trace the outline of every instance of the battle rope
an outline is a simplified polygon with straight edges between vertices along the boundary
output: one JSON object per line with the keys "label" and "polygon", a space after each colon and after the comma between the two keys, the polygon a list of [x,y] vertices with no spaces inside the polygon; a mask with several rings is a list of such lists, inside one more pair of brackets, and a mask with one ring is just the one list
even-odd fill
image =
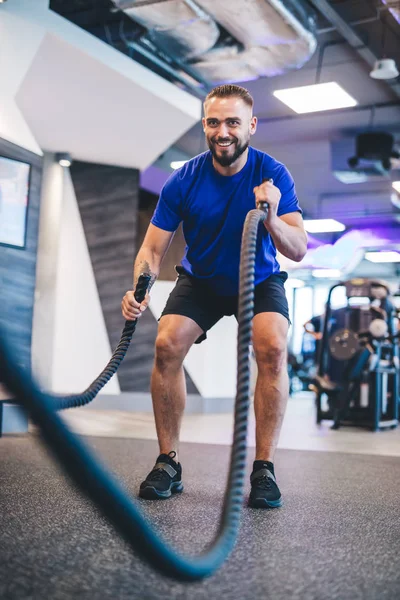
{"label": "battle rope", "polygon": [[200,579],[210,575],[221,566],[233,548],[238,534],[243,497],[244,477],[247,451],[246,442],[248,421],[250,382],[250,362],[249,345],[251,341],[254,298],[254,272],[258,224],[266,218],[264,210],[254,209],[248,213],[243,230],[240,269],[238,331],[237,383],[234,432],[230,463],[230,471],[219,528],[213,541],[198,557],[185,557],[177,554],[158,535],[120,485],[95,458],[82,440],[68,429],[54,408],[54,397],[40,391],[24,370],[18,366],[15,354],[6,342],[4,336],[0,334],[0,372],[3,380],[18,402],[28,409],[33,420],[41,429],[42,436],[51,448],[65,470],[82,491],[91,499],[137,553],[165,575],[187,581]]}
{"label": "battle rope", "polygon": [[[85,391],[80,394],[69,395],[64,397],[55,397],[54,404],[54,409],[59,410],[86,405],[94,399],[98,393],[111,378],[117,370],[120,364],[125,356],[130,344],[132,336],[136,328],[137,320],[133,321],[126,321],[121,337],[120,341],[107,365],[100,374],[88,387]],[[139,276],[134,295],[135,299],[140,303],[144,300],[151,277],[149,274],[145,273]]]}

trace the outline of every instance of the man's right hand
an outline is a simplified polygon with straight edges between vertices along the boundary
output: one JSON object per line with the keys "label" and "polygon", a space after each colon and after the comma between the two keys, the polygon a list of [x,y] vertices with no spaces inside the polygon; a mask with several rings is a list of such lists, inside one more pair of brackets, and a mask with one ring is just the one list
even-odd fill
{"label": "man's right hand", "polygon": [[142,303],[137,302],[134,296],[134,290],[126,291],[121,304],[122,314],[125,320],[132,321],[138,319],[147,307],[150,299],[148,293]]}

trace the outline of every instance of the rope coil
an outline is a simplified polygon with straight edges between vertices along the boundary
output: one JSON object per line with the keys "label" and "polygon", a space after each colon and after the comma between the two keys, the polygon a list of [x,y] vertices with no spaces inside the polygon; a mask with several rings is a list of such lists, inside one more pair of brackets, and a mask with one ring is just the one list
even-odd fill
{"label": "rope coil", "polygon": [[[80,394],[74,394],[62,397],[55,397],[54,406],[55,410],[60,410],[84,406],[89,403],[96,397],[99,392],[115,373],[125,356],[130,344],[132,337],[137,325],[137,320],[133,321],[126,321],[120,340],[110,360],[106,366],[96,379]],[[140,303],[144,300],[151,278],[150,274],[144,273],[139,276],[134,295],[135,299]]]}
{"label": "rope coil", "polygon": [[[8,389],[15,395],[16,401],[24,406],[40,429],[42,436],[60,462],[66,472],[82,491],[90,498],[141,558],[145,560],[164,575],[184,581],[193,581],[209,576],[221,566],[233,549],[238,534],[242,504],[247,448],[247,435],[250,387],[250,364],[249,347],[252,335],[252,323],[254,300],[254,272],[258,224],[266,218],[266,212],[255,209],[248,213],[243,230],[240,269],[238,322],[237,389],[235,405],[235,420],[230,462],[230,470],[218,532],[206,550],[197,557],[188,557],[177,554],[165,541],[160,538],[115,478],[109,474],[79,437],[71,433],[55,409],[55,397],[40,391],[37,386],[19,366],[4,337],[0,334],[0,374]],[[124,355],[125,346],[130,340],[136,326],[134,321],[133,331],[124,334],[121,352],[117,349],[118,357]],[[58,408],[66,408],[71,399],[58,399]],[[83,395],[73,396],[74,402],[89,393],[90,385]],[[109,372],[103,375],[106,368],[98,379],[105,380]]]}

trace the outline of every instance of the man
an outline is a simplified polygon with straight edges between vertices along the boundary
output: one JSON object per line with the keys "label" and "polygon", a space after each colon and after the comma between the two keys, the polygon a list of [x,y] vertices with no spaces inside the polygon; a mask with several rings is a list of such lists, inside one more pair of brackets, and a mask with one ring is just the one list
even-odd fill
{"label": "man", "polygon": [[[256,132],[257,118],[252,114],[253,100],[247,89],[234,85],[222,85],[211,91],[205,99],[203,125],[209,151],[195,157],[171,175],[164,187],[134,266],[134,286],[141,272],[151,272],[153,283],[159,272],[161,262],[181,220],[187,247],[181,266],[177,267],[178,279],[160,319],[155,348],[155,360],[151,383],[155,420],[160,452],[154,468],[140,487],[140,497],[152,499],[168,497],[183,490],[181,465],[178,461],[179,434],[186,396],[183,361],[193,343],[199,343],[206,338],[206,332],[224,315],[237,314],[240,247],[243,227],[247,213],[260,201],[269,202],[269,212],[264,224],[260,224],[255,276],[255,315],[253,321],[253,345],[258,367],[258,375],[255,393],[256,453],[251,480],[250,507],[271,508],[282,506],[282,497],[275,478],[273,460],[288,397],[288,378],[286,364],[289,318],[284,286],[287,274],[280,271],[276,258],[276,249],[292,260],[300,261],[306,253],[307,240],[292,179],[285,166],[268,155],[249,146],[250,137]],[[147,305],[148,298],[140,305],[134,300],[133,291],[128,291],[121,302],[124,319],[131,320],[139,318]]]}
{"label": "man", "polygon": [[[303,328],[307,336],[303,336],[302,351],[303,363],[310,359],[315,365],[318,361],[323,333],[322,328],[324,315],[318,315],[312,317],[304,323]],[[310,344],[310,337],[312,342]]]}

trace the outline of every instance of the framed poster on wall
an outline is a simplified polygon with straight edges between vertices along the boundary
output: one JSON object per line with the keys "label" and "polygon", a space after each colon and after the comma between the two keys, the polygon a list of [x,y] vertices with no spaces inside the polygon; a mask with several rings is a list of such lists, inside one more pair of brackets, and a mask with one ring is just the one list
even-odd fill
{"label": "framed poster on wall", "polygon": [[30,164],[1,156],[0,157],[0,245],[24,249],[26,244],[27,215],[29,198]]}

